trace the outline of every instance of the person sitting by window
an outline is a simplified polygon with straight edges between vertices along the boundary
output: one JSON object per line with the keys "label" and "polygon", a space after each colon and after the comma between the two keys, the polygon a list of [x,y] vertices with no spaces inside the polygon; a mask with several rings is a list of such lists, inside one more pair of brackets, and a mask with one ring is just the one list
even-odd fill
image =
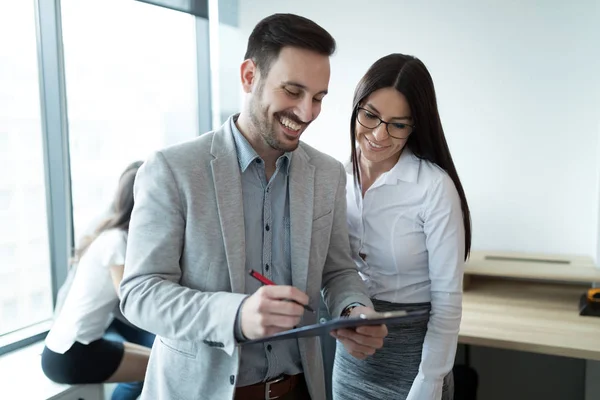
{"label": "person sitting by window", "polygon": [[135,327],[117,313],[119,300],[119,287],[123,274],[129,224],[134,203],[133,187],[136,174],[142,162],[135,162],[128,166],[121,175],[109,218],[99,225],[93,235],[85,238],[76,252],[74,275],[63,304],[47,337],[42,355],[42,368],[46,376],[54,382],[69,384],[86,384],[110,382],[119,382],[112,395],[113,400],[137,399],[140,393],[155,335]]}

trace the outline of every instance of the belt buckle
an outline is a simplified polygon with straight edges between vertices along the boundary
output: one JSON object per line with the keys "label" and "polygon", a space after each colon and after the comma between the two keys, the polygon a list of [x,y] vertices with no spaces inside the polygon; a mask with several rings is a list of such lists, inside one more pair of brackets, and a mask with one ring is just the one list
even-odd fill
{"label": "belt buckle", "polygon": [[286,378],[285,377],[284,375],[279,376],[279,377],[265,383],[265,400],[275,400],[282,396],[279,396],[271,397],[271,385],[282,381]]}

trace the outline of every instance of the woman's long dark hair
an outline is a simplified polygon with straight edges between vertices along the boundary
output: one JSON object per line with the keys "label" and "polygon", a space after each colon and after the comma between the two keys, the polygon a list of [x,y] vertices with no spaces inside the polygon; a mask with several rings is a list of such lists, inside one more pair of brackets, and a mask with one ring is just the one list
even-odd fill
{"label": "woman's long dark hair", "polygon": [[134,204],[133,190],[135,177],[138,170],[142,163],[141,161],[136,161],[128,166],[121,175],[116,193],[111,206],[111,215],[100,224],[91,235],[86,236],[82,239],[81,244],[76,250],[73,262],[78,262],[95,239],[103,232],[110,229],[119,229],[127,232],[129,228],[129,224]]}
{"label": "woman's long dark hair", "polygon": [[418,157],[436,164],[448,173],[454,184],[460,197],[465,233],[465,259],[469,256],[471,244],[471,224],[470,213],[466,197],[447,144],[439,115],[433,81],[428,71],[423,63],[415,57],[401,54],[391,54],[376,61],[369,69],[359,83],[355,91],[353,101],[353,110],[350,127],[352,160],[354,176],[358,184],[360,184],[360,171],[356,146],[356,124],[358,108],[367,97],[379,89],[392,87],[404,95],[410,107],[415,128],[407,141],[406,146]]}

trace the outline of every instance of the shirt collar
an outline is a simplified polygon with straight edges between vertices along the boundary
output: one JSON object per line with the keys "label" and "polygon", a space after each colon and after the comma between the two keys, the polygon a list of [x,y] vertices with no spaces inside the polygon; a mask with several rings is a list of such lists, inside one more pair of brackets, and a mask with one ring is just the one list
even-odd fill
{"label": "shirt collar", "polygon": [[[420,164],[420,159],[414,155],[408,147],[404,147],[398,161],[393,168],[384,174],[380,180],[380,184],[388,184],[392,185],[396,184],[400,181],[411,183],[417,183]],[[345,169],[348,175],[353,175],[353,166],[350,159],[345,165]]]}
{"label": "shirt collar", "polygon": [[[235,122],[237,121],[237,115],[229,120],[230,121],[236,147],[237,156],[240,168],[242,172],[245,172],[249,165],[256,160],[262,160],[238,128]],[[275,166],[287,175],[289,171],[291,163],[292,153],[290,152],[286,152],[280,157],[279,157]]]}
{"label": "shirt collar", "polygon": [[397,163],[391,170],[387,172],[383,178],[383,183],[388,184],[396,184],[400,181],[411,183],[417,182],[420,164],[420,159],[414,155],[408,147],[404,147]]}

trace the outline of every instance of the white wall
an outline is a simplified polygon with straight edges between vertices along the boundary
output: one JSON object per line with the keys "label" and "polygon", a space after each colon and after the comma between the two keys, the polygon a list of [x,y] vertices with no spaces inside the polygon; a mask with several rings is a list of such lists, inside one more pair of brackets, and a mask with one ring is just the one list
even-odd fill
{"label": "white wall", "polygon": [[409,53],[418,57],[428,66],[435,82],[441,114],[448,141],[471,206],[473,222],[473,248],[587,255],[596,257],[598,240],[598,167],[600,119],[600,7],[596,0],[562,1],[555,0],[537,1],[498,0],[494,1],[376,1],[309,0],[297,1],[271,0],[240,0],[240,35],[245,40],[259,19],[276,12],[292,12],[311,18],[330,31],[338,43],[338,51],[332,59],[332,78],[321,116],[304,136],[305,141],[343,161],[349,154],[348,131],[352,94],[358,80],[377,58],[393,52]]}

